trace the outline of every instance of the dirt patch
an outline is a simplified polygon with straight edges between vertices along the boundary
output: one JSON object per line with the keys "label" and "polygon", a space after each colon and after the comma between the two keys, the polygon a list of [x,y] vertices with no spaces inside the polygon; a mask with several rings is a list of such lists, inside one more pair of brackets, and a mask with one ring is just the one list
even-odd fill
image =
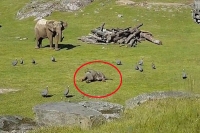
{"label": "dirt patch", "polygon": [[166,6],[183,6],[186,4],[178,3],[164,3],[158,2],[160,3],[152,2],[134,2],[130,0],[120,0],[116,1],[117,4],[124,5],[142,5],[140,4],[145,5],[151,5]]}
{"label": "dirt patch", "polygon": [[17,89],[0,89],[0,94],[11,92],[15,92],[20,90]]}
{"label": "dirt patch", "polygon": [[120,0],[116,1],[117,4],[124,5],[134,5],[135,3],[135,2],[128,0]]}

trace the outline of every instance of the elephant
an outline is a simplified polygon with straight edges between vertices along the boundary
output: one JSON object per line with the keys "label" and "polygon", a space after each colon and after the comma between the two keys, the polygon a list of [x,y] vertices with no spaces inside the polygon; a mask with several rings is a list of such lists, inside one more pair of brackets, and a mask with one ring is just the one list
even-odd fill
{"label": "elephant", "polygon": [[55,50],[59,50],[58,45],[59,40],[61,43],[64,37],[63,36],[62,30],[63,31],[66,27],[67,29],[68,24],[67,22],[51,20],[41,19],[39,19],[35,25],[34,29],[35,33],[36,44],[35,48],[37,49],[41,48],[42,44],[42,40],[46,38],[48,38],[50,43],[50,48],[53,49],[52,47],[53,43],[53,37],[55,40]]}
{"label": "elephant", "polygon": [[93,70],[89,69],[91,70],[87,70],[85,73],[85,75],[82,79],[82,83],[83,81],[87,81],[85,82],[88,83],[95,81],[99,81],[106,82],[106,80],[113,80],[109,78],[108,78],[101,72]]}

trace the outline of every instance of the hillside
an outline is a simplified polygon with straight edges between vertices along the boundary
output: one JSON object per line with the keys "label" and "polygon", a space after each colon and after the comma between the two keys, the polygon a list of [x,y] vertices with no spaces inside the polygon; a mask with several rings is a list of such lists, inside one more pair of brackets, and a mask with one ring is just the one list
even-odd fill
{"label": "hillside", "polygon": [[[111,96],[100,100],[118,103],[124,105],[126,100],[143,93],[158,91],[175,90],[199,93],[200,67],[199,38],[200,34],[198,25],[194,23],[191,17],[190,6],[191,0],[184,1],[180,0],[146,0],[150,3],[179,3],[186,6],[153,5],[149,6],[140,4],[136,5],[125,5],[117,4],[115,0],[96,0],[81,10],[73,12],[54,12],[45,19],[51,19],[67,21],[69,25],[64,32],[65,37],[63,42],[59,44],[62,47],[60,51],[51,50],[47,47],[40,49],[35,49],[34,32],[33,28],[35,24],[33,17],[21,20],[16,19],[17,12],[30,1],[28,0],[5,0],[0,2],[0,26],[0,50],[0,89],[15,89],[20,90],[15,92],[0,94],[0,115],[19,115],[34,118],[32,108],[36,105],[42,103],[66,100],[61,97],[66,86],[70,85],[70,94],[76,95],[69,100],[73,102],[92,99],[83,96],[74,88],[73,77],[75,72],[78,67],[87,62],[95,60],[101,60],[113,63],[116,59],[120,59],[124,65],[117,66],[121,72],[123,77],[123,83],[118,92]],[[199,116],[200,104],[199,99],[169,99],[161,100],[151,101],[140,106],[136,109],[125,112],[122,118],[114,122],[106,124],[100,127],[87,132],[105,132],[109,133],[114,132],[139,132],[199,132]],[[99,26],[104,22],[106,23],[105,28],[124,28],[137,25],[143,23],[141,30],[150,31],[155,37],[163,41],[163,45],[156,45],[146,41],[139,43],[137,47],[133,48],[120,47],[116,44],[101,45],[87,44],[80,41],[76,38],[90,33],[90,30]],[[102,70],[106,75],[115,79],[104,83],[100,82],[89,84],[77,81],[78,86],[85,92],[95,95],[101,95],[113,91],[119,83],[118,76],[116,72],[108,66],[96,64],[88,66],[88,67]],[[77,128],[58,127],[53,127],[34,131],[38,133],[46,132],[84,132]],[[49,92],[56,95],[48,99],[41,97],[39,92],[48,85],[49,87]],[[144,60],[143,73],[134,70],[135,63],[139,61],[142,57]],[[14,67],[11,64],[15,58],[19,59],[23,57],[25,64]],[[181,79],[183,69],[187,72],[188,76],[186,80]],[[82,79],[85,67],[77,75],[77,79]],[[57,61],[55,64],[50,61],[52,55],[56,57]],[[156,65],[157,69],[155,71],[150,68],[153,61]],[[43,46],[47,46],[49,42],[46,38],[43,42]],[[34,65],[30,64],[33,57],[38,64]],[[20,40],[16,37],[29,38],[26,40]],[[137,0],[133,2],[144,2],[141,0]],[[122,13],[123,17],[117,15]]]}

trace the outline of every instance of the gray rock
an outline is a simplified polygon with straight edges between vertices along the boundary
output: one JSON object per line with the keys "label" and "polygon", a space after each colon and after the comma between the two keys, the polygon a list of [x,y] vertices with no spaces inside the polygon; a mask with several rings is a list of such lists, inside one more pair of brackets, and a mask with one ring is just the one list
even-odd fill
{"label": "gray rock", "polygon": [[92,0],[58,0],[60,1],[50,0],[45,2],[40,0],[31,0],[31,2],[26,4],[24,7],[17,12],[16,18],[20,20],[30,17],[34,17],[36,18],[35,20],[49,16],[52,12],[57,11],[75,11],[80,9],[80,8],[85,6],[94,1]]}
{"label": "gray rock", "polygon": [[172,91],[157,91],[159,92],[145,93],[140,95],[133,98],[129,99],[125,102],[125,109],[132,109],[147,101],[152,100],[160,99],[171,98],[185,98],[196,97],[200,97],[200,95],[198,94],[193,94],[188,92]]}
{"label": "gray rock", "polygon": [[36,118],[36,122],[41,126],[77,126],[81,128],[82,129],[90,129],[90,128],[98,126],[102,124],[106,121],[103,115],[99,112],[98,111],[87,108],[75,103],[63,102],[56,102],[54,103],[47,103],[35,106],[33,109],[34,113],[35,111]]}
{"label": "gray rock", "polygon": [[101,101],[83,101],[78,103],[84,107],[99,111],[100,112],[101,112],[108,122],[109,121],[110,121],[114,119],[120,118],[120,116],[123,112],[124,111],[124,107],[122,105],[114,103],[107,102]]}
{"label": "gray rock", "polygon": [[32,119],[28,118],[19,116],[0,116],[0,133],[5,133],[3,132],[7,133],[5,132],[9,133],[11,132],[20,133],[24,133],[34,129],[38,126],[36,124]]}

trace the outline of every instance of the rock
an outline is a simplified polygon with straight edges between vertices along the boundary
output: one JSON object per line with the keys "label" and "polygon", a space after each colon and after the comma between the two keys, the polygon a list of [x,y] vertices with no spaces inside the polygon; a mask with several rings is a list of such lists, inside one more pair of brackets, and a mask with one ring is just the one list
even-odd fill
{"label": "rock", "polygon": [[20,90],[18,89],[6,89],[0,88],[0,94],[11,92],[15,92]]}
{"label": "rock", "polygon": [[122,14],[118,14],[119,19],[120,18],[124,16]]}
{"label": "rock", "polygon": [[120,116],[123,112],[124,111],[124,107],[122,105],[114,103],[107,102],[101,101],[83,101],[78,103],[84,107],[99,111],[100,112],[101,112],[108,122],[109,121],[110,121],[114,119],[120,118]]}
{"label": "rock", "polygon": [[53,0],[48,0],[50,1],[46,2],[39,0],[31,0],[31,2],[26,4],[24,7],[17,12],[16,18],[20,20],[30,17],[35,17],[35,20],[33,21],[37,21],[39,18],[43,18],[48,16],[51,15],[52,12],[57,11],[75,11],[80,9],[80,8],[85,6],[94,1],[92,0],[61,0],[57,1]]}
{"label": "rock", "polygon": [[125,109],[132,109],[147,101],[152,100],[162,99],[167,98],[181,98],[196,97],[200,97],[200,95],[198,94],[194,94],[186,92],[172,91],[157,91],[159,92],[145,93],[130,99],[125,102],[125,107],[126,105]]}
{"label": "rock", "polygon": [[9,116],[0,116],[0,133],[7,132],[22,133],[29,132],[27,131],[32,130],[37,127],[36,123],[31,119],[29,118],[18,116],[11,116],[7,115]]}
{"label": "rock", "polygon": [[41,126],[74,126],[79,127],[82,129],[88,129],[101,125],[106,121],[103,115],[99,112],[98,111],[87,108],[75,103],[63,102],[56,102],[54,103],[47,103],[35,106],[33,109],[34,113],[35,111],[36,118],[36,122]]}

